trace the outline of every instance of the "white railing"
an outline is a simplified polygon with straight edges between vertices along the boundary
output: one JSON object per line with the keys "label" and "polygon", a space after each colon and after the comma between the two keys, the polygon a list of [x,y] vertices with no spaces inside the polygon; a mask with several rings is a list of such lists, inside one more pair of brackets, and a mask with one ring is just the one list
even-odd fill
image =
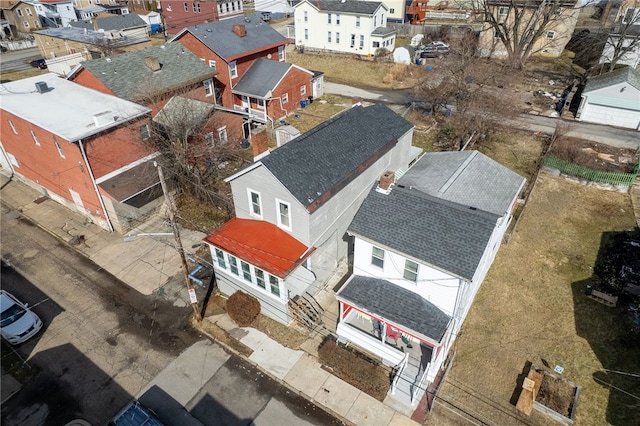
{"label": "white railing", "polygon": [[[411,405],[414,406],[418,401],[418,395],[422,396],[421,393],[422,395],[421,389],[422,391],[426,380],[427,374],[429,371],[430,367],[430,363],[427,363],[425,370],[419,382],[411,396]],[[423,390],[426,391],[426,389]]]}
{"label": "white railing", "polygon": [[434,11],[430,12],[426,12],[425,19],[448,20],[466,20],[470,18],[471,14],[469,13],[463,13],[443,12]]}
{"label": "white railing", "polygon": [[407,352],[404,357],[400,363],[395,367],[396,371],[397,371],[392,383],[391,388],[391,395],[395,394],[395,390],[398,382],[408,362],[408,359],[409,355]]}

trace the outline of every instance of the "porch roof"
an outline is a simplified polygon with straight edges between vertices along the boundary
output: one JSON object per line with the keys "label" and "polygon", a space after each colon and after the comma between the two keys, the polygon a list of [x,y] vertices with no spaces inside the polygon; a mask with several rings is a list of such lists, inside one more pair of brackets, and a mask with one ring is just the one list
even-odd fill
{"label": "porch roof", "polygon": [[445,333],[451,318],[432,303],[411,291],[396,285],[388,281],[376,278],[354,275],[343,287],[335,297],[353,305],[357,308],[409,330],[413,331],[439,343]]}
{"label": "porch roof", "polygon": [[309,256],[316,249],[308,247],[275,225],[265,221],[237,218],[233,218],[214,233],[206,237],[203,241],[234,255],[243,260],[273,275],[283,279]]}

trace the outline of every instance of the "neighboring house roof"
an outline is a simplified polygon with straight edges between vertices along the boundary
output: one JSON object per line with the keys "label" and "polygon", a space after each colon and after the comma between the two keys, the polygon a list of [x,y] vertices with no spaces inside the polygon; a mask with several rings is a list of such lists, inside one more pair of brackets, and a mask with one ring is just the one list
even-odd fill
{"label": "neighboring house roof", "polygon": [[204,241],[238,257],[258,267],[275,276],[284,278],[307,258],[314,250],[309,248],[275,225],[271,223],[259,220],[233,218],[214,233],[206,237]]}
{"label": "neighboring house roof", "polygon": [[[215,70],[209,67],[187,49],[178,43],[174,43],[123,53],[106,58],[101,58],[84,62],[80,65],[88,71],[99,80],[117,96],[129,100],[138,100],[143,97],[159,93],[163,93],[211,78],[216,74]],[[156,58],[161,68],[157,71],[152,70],[147,64],[149,58]]]}
{"label": "neighboring house roof", "polygon": [[[113,31],[133,28],[142,27],[147,27],[145,21],[136,14],[127,14],[123,15],[115,15],[107,17],[101,17],[95,18],[97,22],[98,28],[107,31]],[[83,20],[81,21],[74,21],[70,22],[71,27],[94,29],[92,20]]]}
{"label": "neighboring house roof", "polygon": [[[189,32],[212,51],[225,60],[233,60],[249,53],[263,50],[266,46],[279,45],[284,45],[288,43],[288,39],[260,19],[257,15],[248,15],[235,17],[214,22],[200,24],[186,28],[180,31],[171,41],[178,39],[185,33]],[[234,25],[245,25],[246,35],[241,37],[232,31]]]}
{"label": "neighboring house roof", "polygon": [[[373,15],[380,6],[387,8],[382,2],[364,1],[347,1],[325,0],[314,0],[306,2],[316,9],[327,12],[350,13],[364,15]],[[300,2],[297,6],[305,2]]]}
{"label": "neighboring house roof", "polygon": [[287,189],[298,201],[310,211],[314,210],[346,186],[379,158],[395,146],[399,138],[413,128],[412,124],[384,105],[378,104],[367,107],[356,106],[326,121],[270,153],[260,161]]}
{"label": "neighboring house roof", "polygon": [[100,5],[91,5],[84,8],[75,9],[81,13],[100,13],[106,11],[106,8]]}
{"label": "neighboring house roof", "polygon": [[144,196],[142,199],[135,199],[136,196],[153,187],[159,184],[159,177],[156,165],[154,165],[156,154],[153,155],[119,169],[104,176],[96,178],[96,183],[117,202],[126,203],[135,207],[141,207],[150,200]]}
{"label": "neighboring house roof", "polygon": [[583,92],[583,94],[621,83],[627,83],[638,90],[640,90],[640,72],[631,67],[624,67],[605,74],[589,78]]}
{"label": "neighboring house roof", "polygon": [[512,208],[511,204],[526,182],[524,178],[477,151],[461,151],[459,152],[439,152],[426,154],[407,171],[398,181],[398,185],[415,188],[423,192],[439,198],[472,207],[502,216]]}
{"label": "neighboring house roof", "polygon": [[183,124],[188,123],[198,124],[203,122],[207,118],[208,118],[215,108],[214,104],[201,101],[180,96],[174,96],[164,106],[153,119],[153,121],[166,127],[170,127],[174,124],[179,123]]}
{"label": "neighboring house roof", "polygon": [[311,78],[312,73],[308,71],[289,63],[258,58],[252,65],[233,88],[233,92],[263,98],[270,97],[272,89],[275,89],[280,82],[293,67],[309,73]]}
{"label": "neighboring house roof", "polygon": [[500,216],[463,205],[442,200],[422,192],[418,189],[396,185],[387,195],[372,189],[358,211],[348,229],[349,233],[385,246],[404,255],[466,280],[471,281]]}
{"label": "neighboring house roof", "polygon": [[392,34],[396,32],[397,31],[392,28],[386,27],[378,27],[377,26],[371,34],[371,35],[376,36],[384,36]]}
{"label": "neighboring house roof", "polygon": [[[108,129],[125,124],[131,120],[150,113],[150,109],[123,99],[95,91],[62,78],[52,72],[44,75],[3,83],[4,90],[0,92],[0,108],[9,112],[48,131],[69,141],[77,141]],[[41,94],[35,89],[38,82],[45,82],[49,90]]]}
{"label": "neighboring house roof", "polygon": [[65,40],[70,40],[89,45],[102,46],[107,42],[114,47],[123,47],[146,42],[150,39],[146,37],[133,37],[129,36],[125,37],[110,39],[106,39],[104,32],[89,30],[82,28],[65,27],[63,28],[50,28],[37,31],[33,33],[46,36],[58,38]]}
{"label": "neighboring house roof", "polygon": [[346,302],[354,304],[372,314],[399,326],[405,327],[422,334],[432,340],[438,342],[442,339],[451,318],[432,303],[410,291],[385,280],[369,277],[354,275],[336,296]]}
{"label": "neighboring house roof", "polygon": [[[555,6],[555,3],[550,3],[543,0],[485,0],[487,5],[496,6],[526,7],[531,8],[537,8],[543,3],[550,7]],[[578,0],[560,0],[559,5],[563,7],[571,7],[575,6]]]}
{"label": "neighboring house roof", "polygon": [[17,0],[19,1],[9,0],[0,0],[0,9],[9,10],[13,9],[19,5],[21,3],[25,4],[27,3]]}

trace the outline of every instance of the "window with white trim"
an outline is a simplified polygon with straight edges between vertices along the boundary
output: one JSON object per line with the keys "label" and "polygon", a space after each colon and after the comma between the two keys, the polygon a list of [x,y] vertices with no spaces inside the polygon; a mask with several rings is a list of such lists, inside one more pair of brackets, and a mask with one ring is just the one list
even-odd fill
{"label": "window with white trim", "polygon": [[372,247],[372,255],[371,264],[378,267],[383,269],[384,267],[384,259],[385,253],[383,249],[373,246]]}
{"label": "window with white trim", "polygon": [[356,47],[355,46],[356,35],[355,34],[351,34],[351,38],[350,47],[352,48]]}
{"label": "window with white trim", "polygon": [[217,248],[215,248],[216,257],[218,265],[220,268],[225,269],[227,268],[224,255],[224,252]]}
{"label": "window with white trim", "polygon": [[337,32],[335,34],[335,42],[336,44],[340,44],[340,34],[341,33]]}
{"label": "window with white trim", "polygon": [[405,259],[405,264],[404,268],[403,277],[407,280],[414,282],[417,282],[418,272],[418,264],[408,259]]}
{"label": "window with white trim", "polygon": [[287,104],[288,102],[288,93],[286,93],[282,95],[281,98],[283,104]]}
{"label": "window with white trim", "polygon": [[227,130],[227,126],[225,126],[217,129],[218,135],[218,139],[221,144],[226,144],[228,141]]}
{"label": "window with white trim", "polygon": [[256,216],[262,219],[262,209],[260,193],[250,190],[248,190],[249,193],[250,213],[252,216]]}
{"label": "window with white trim", "polygon": [[359,27],[360,27],[360,16],[356,16],[356,25],[354,26]]}
{"label": "window with white trim", "polygon": [[201,12],[200,3],[193,2],[193,10],[195,13],[199,13]]}
{"label": "window with white trim", "polygon": [[214,60],[209,60],[208,63],[209,67],[214,69],[215,71],[216,69],[216,61]]}
{"label": "window with white trim", "polygon": [[17,14],[19,17],[23,17],[23,13],[22,10],[18,9],[17,10]]}
{"label": "window with white trim", "polygon": [[26,10],[28,16],[33,16],[32,13],[31,9],[29,8],[24,9]]}
{"label": "window with white trim", "polygon": [[186,2],[184,2],[184,11],[187,12],[189,11],[188,3]]}
{"label": "window with white trim", "polygon": [[142,140],[146,140],[150,138],[150,129],[148,124],[145,124],[141,126],[140,125],[139,132]]}
{"label": "window with white trim", "polygon": [[285,59],[285,47],[283,46],[279,46],[278,49],[278,57],[280,62],[283,62]]}
{"label": "window with white trim", "polygon": [[278,297],[280,296],[280,289],[279,280],[278,278],[274,276],[269,274],[269,276],[270,290],[272,294]]}
{"label": "window with white trim", "polygon": [[32,129],[30,132],[35,144],[35,145],[40,146],[40,143],[34,131]]}
{"label": "window with white trim", "polygon": [[331,22],[332,18],[331,20],[332,16],[331,13],[328,13],[327,16],[327,23],[329,24],[333,23]]}
{"label": "window with white trim", "polygon": [[300,88],[300,93],[301,97],[306,97],[306,85],[302,85]]}
{"label": "window with white trim", "polygon": [[252,282],[252,277],[251,273],[250,266],[249,264],[243,261],[240,261],[242,273],[243,278],[247,281]]}
{"label": "window with white trim", "polygon": [[640,8],[628,7],[625,11],[625,12],[622,19],[622,23],[625,24],[629,24],[640,25]]}
{"label": "window with white trim", "polygon": [[286,202],[280,200],[276,200],[278,212],[277,210],[277,223],[279,227],[284,228],[290,230],[291,228],[290,208],[290,204]]}
{"label": "window with white trim", "polygon": [[15,135],[18,135],[18,133],[14,124],[11,120],[8,120],[10,127],[12,131]]}
{"label": "window with white trim", "polygon": [[257,106],[261,108],[262,109],[264,109],[265,103],[264,99],[262,99],[258,98],[257,101]]}
{"label": "window with white trim", "polygon": [[332,41],[332,34],[330,30],[327,34],[327,39],[328,43],[331,43]]}
{"label": "window with white trim", "polygon": [[239,275],[239,273],[237,261],[236,257],[231,255],[228,255],[228,259],[230,267],[230,271],[235,275]]}
{"label": "window with white trim", "polygon": [[29,22],[25,21],[23,23],[25,28],[30,28],[30,26]]}
{"label": "window with white trim", "polygon": [[238,76],[237,67],[237,62],[235,61],[233,61],[229,63],[229,69],[231,78],[235,78]]}
{"label": "window with white trim", "polygon": [[303,20],[304,22],[308,22],[308,11],[304,11],[303,16]]}
{"label": "window with white trim", "polygon": [[172,9],[171,4],[167,4],[166,9],[168,12],[172,12]]}
{"label": "window with white trim", "polygon": [[389,10],[390,14],[394,14],[395,13],[395,9],[394,8],[390,8]]}
{"label": "window with white trim", "polygon": [[360,49],[363,49],[364,45],[364,35],[360,35],[360,39],[359,46]]}
{"label": "window with white trim", "polygon": [[555,31],[548,31],[546,34],[546,38],[549,40],[553,40],[555,37]]}
{"label": "window with white trim", "polygon": [[54,143],[60,157],[64,159],[66,158],[63,151],[61,146],[55,138],[55,135],[54,138]]}
{"label": "window with white trim", "polygon": [[504,7],[499,7],[498,11],[498,15],[501,16],[507,16],[509,12],[509,7],[506,7],[502,6]]}
{"label": "window with white trim", "polygon": [[213,79],[209,79],[204,81],[203,82],[205,92],[205,96],[208,97],[212,96],[214,93]]}
{"label": "window with white trim", "polygon": [[336,14],[336,18],[335,21],[336,25],[340,25],[340,14]]}
{"label": "window with white trim", "polygon": [[263,288],[261,289],[266,289],[266,286],[264,273],[261,269],[255,268],[256,283],[258,287]]}
{"label": "window with white trim", "polygon": [[308,29],[305,28],[304,31],[304,39],[307,40],[309,39],[309,36]]}

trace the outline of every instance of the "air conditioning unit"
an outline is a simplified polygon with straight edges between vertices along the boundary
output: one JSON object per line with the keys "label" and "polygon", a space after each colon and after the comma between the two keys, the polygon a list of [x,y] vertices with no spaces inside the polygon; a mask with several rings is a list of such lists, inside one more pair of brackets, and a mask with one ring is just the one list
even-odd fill
{"label": "air conditioning unit", "polygon": [[35,87],[37,92],[43,94],[41,93],[45,93],[49,91],[47,83],[43,81],[41,81],[35,83]]}

